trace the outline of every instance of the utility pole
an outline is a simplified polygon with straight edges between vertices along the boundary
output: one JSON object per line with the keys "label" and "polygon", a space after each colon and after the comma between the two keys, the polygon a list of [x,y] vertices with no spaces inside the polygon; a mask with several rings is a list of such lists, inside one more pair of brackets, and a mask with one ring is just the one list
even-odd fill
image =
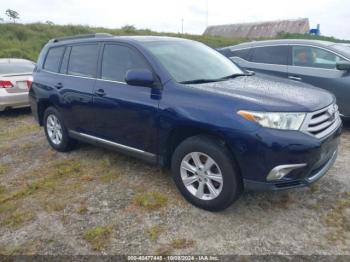
{"label": "utility pole", "polygon": [[182,34],[184,34],[184,19],[182,17]]}
{"label": "utility pole", "polygon": [[209,12],[208,8],[209,10],[209,0],[206,0],[206,27],[208,27],[208,22]]}

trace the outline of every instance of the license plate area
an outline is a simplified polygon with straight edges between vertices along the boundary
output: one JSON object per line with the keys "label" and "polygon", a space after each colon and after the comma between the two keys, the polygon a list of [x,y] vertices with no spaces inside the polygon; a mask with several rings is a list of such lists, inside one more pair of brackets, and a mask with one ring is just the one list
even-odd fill
{"label": "license plate area", "polygon": [[16,84],[18,89],[24,90],[28,90],[28,86],[26,81],[17,81]]}

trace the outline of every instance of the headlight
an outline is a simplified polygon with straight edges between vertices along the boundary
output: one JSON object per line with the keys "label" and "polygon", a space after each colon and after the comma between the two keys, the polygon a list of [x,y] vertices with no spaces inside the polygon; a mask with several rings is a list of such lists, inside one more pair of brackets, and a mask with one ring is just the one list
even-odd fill
{"label": "headlight", "polygon": [[305,118],[306,113],[278,113],[262,112],[242,111],[238,111],[237,113],[246,119],[257,123],[264,127],[271,128],[287,130],[299,130]]}

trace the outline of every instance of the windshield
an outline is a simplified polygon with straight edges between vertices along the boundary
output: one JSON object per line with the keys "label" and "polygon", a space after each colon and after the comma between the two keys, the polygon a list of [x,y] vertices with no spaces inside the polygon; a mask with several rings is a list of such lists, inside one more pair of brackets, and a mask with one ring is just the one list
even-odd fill
{"label": "windshield", "polygon": [[21,62],[14,62],[10,63],[0,63],[0,74],[15,74],[28,73],[32,73],[34,69],[35,65],[33,63],[27,62],[29,63]]}
{"label": "windshield", "polygon": [[189,82],[197,80],[213,81],[233,75],[238,74],[243,74],[243,72],[230,60],[216,51],[200,43],[192,41],[181,41],[167,42],[151,42],[145,43],[145,47],[159,60],[177,82]]}
{"label": "windshield", "polygon": [[346,53],[350,55],[350,44],[336,44],[332,46],[334,48],[342,52]]}

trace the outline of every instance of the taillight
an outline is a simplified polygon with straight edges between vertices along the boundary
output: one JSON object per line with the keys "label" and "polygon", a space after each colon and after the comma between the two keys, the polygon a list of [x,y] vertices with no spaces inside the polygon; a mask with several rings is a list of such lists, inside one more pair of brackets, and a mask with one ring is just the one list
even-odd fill
{"label": "taillight", "polygon": [[13,87],[13,85],[11,81],[4,80],[0,80],[0,88],[9,88]]}
{"label": "taillight", "polygon": [[33,77],[31,75],[27,80],[26,82],[27,84],[28,89],[30,89],[32,86],[33,81]]}
{"label": "taillight", "polygon": [[33,81],[32,80],[28,80],[26,81],[28,88],[29,90],[32,86]]}

